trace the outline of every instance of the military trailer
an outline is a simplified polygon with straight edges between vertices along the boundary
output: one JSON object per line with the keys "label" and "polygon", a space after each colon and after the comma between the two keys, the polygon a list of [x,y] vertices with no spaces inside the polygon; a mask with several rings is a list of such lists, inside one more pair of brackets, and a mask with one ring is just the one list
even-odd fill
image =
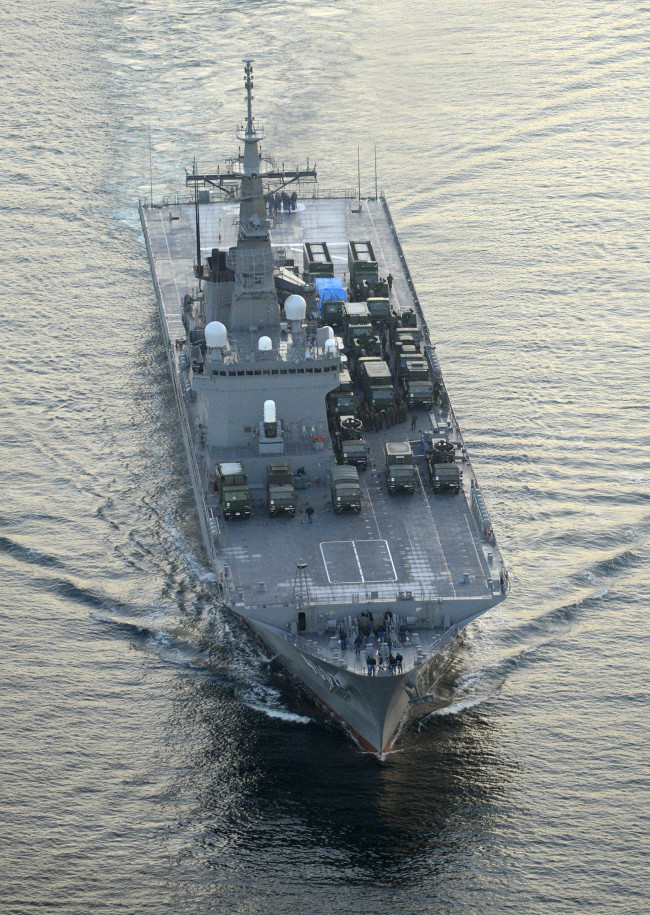
{"label": "military trailer", "polygon": [[354,466],[359,470],[363,471],[367,470],[369,449],[368,445],[363,436],[363,423],[357,416],[341,416],[337,418],[334,440],[334,448],[338,464],[346,464]]}
{"label": "military trailer", "polygon": [[316,277],[314,282],[317,292],[318,311],[322,325],[327,325],[342,329],[344,320],[344,307],[347,300],[347,294],[340,279],[336,277]]}
{"label": "military trailer", "polygon": [[395,362],[398,379],[403,380],[405,376],[407,360],[417,359],[422,360],[422,354],[417,347],[411,344],[398,344],[398,348],[395,355]]}
{"label": "military trailer", "polygon": [[326,242],[306,242],[303,246],[303,265],[305,273],[312,277],[334,277],[334,272],[333,263]]}
{"label": "military trailer", "polygon": [[345,465],[334,465],[329,472],[331,496],[334,511],[338,514],[348,510],[358,514],[361,510],[361,490],[358,473],[356,467]]}
{"label": "military trailer", "polygon": [[405,345],[412,345],[420,352],[421,338],[419,328],[414,328],[398,326],[391,328],[390,336],[391,346],[396,357],[402,349]]}
{"label": "military trailer", "polygon": [[400,491],[407,492],[411,494],[415,493],[416,475],[413,457],[409,442],[386,442],[385,447],[385,466],[388,491],[392,495]]}
{"label": "military trailer", "polygon": [[273,462],[267,465],[267,476],[266,483],[268,512],[270,517],[274,517],[280,514],[287,514],[291,517],[295,516],[296,500],[292,473],[286,462]]}
{"label": "military trailer", "polygon": [[377,410],[385,409],[394,404],[395,394],[391,372],[384,360],[377,357],[361,357],[357,361],[359,379],[363,387],[365,400],[372,407]]}
{"label": "military trailer", "polygon": [[249,518],[251,514],[251,495],[245,471],[242,463],[237,462],[216,463],[216,483],[225,520],[230,520],[234,518]]}

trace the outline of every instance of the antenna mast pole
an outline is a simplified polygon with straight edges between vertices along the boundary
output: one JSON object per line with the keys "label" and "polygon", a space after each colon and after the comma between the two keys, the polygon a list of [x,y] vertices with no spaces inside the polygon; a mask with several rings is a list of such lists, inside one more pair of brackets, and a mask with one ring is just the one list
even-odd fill
{"label": "antenna mast pole", "polygon": [[151,123],[150,110],[148,113],[148,128],[149,150],[150,179],[150,206],[153,207],[153,191],[152,168],[152,156],[151,133]]}
{"label": "antenna mast pole", "polygon": [[360,148],[358,145],[358,199],[360,202],[361,198],[361,190],[360,167]]}
{"label": "antenna mast pole", "polygon": [[375,144],[374,152],[374,156],[375,178],[375,200],[378,200],[378,192],[377,169],[377,149]]}
{"label": "antenna mast pole", "polygon": [[[199,279],[199,290],[200,288],[200,281],[202,274],[201,249],[200,226],[199,192],[198,183],[195,183],[194,191],[195,207],[196,241],[197,272],[197,276]],[[193,174],[196,174],[197,168],[196,158],[194,158],[193,167]]]}

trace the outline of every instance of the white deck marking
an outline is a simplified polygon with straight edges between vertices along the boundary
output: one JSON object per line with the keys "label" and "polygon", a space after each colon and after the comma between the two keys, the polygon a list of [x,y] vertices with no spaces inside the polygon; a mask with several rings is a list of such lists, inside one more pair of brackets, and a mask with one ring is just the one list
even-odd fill
{"label": "white deck marking", "polygon": [[[328,541],[319,543],[320,549],[329,583],[333,585],[372,584],[396,582],[398,578],[388,543],[383,539],[369,539],[365,540]],[[337,563],[336,548],[348,544],[352,551],[347,553],[350,558],[353,553],[356,566],[358,570],[359,578],[352,581],[340,580],[338,574],[345,574],[345,568],[341,568],[337,574],[336,563]],[[371,567],[370,578],[364,573],[364,561],[359,554],[359,549],[363,554],[362,545],[371,544],[370,553],[366,558],[366,564]],[[381,568],[372,570],[372,566],[377,564],[377,559]],[[345,563],[345,555],[339,558],[339,562]],[[387,571],[382,573],[381,566]],[[329,569],[333,567],[331,575]],[[383,577],[374,577],[376,574]],[[328,547],[335,548],[330,551]]]}
{"label": "white deck marking", "polygon": [[351,541],[352,546],[357,564],[359,569],[359,573],[361,577],[362,582],[365,583],[365,579],[363,575],[363,571],[356,548],[354,541]]}

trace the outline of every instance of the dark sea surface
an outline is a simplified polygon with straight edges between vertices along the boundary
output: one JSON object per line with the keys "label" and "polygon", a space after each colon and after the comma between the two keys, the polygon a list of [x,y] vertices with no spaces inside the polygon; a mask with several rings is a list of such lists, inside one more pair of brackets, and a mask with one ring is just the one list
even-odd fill
{"label": "dark sea surface", "polygon": [[[650,908],[650,637],[650,253],[650,5],[626,0],[382,2],[89,0],[6,1],[2,4],[0,290],[3,325],[0,524],[0,913],[479,913],[646,913]],[[381,189],[386,193],[510,573],[512,596],[465,632],[449,667],[449,706],[408,730],[383,764],[362,754],[282,679],[234,622],[217,611],[192,498],[136,201],[150,192],[149,129],[154,198],[183,191],[183,171],[195,156],[208,165],[235,151],[234,129],[245,113],[241,56],[256,57],[255,104],[267,132],[266,149],[288,164],[316,161],[322,188],[354,187],[359,146],[363,193],[374,193],[374,145]]]}

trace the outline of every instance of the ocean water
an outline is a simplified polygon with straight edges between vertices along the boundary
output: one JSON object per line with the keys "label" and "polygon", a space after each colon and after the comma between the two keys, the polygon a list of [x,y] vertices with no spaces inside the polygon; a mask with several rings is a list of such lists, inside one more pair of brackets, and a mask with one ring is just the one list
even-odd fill
{"label": "ocean water", "polygon": [[[650,904],[649,693],[650,431],[648,197],[650,182],[650,8],[632,0],[448,2],[220,2],[6,0],[2,7],[0,299],[4,330],[0,424],[0,913],[368,913],[646,913]],[[245,113],[241,56],[255,56],[255,104],[267,132],[266,149],[287,163],[316,162],[322,188],[355,187],[360,150],[363,193],[374,193],[374,148],[380,186],[389,202],[512,579],[511,598],[468,630],[450,660],[447,707],[405,731],[396,751],[381,764],[362,754],[279,676],[233,620],[216,611],[188,479],[137,212],[137,197],[180,192],[190,162],[215,163],[235,149],[233,130]]]}

